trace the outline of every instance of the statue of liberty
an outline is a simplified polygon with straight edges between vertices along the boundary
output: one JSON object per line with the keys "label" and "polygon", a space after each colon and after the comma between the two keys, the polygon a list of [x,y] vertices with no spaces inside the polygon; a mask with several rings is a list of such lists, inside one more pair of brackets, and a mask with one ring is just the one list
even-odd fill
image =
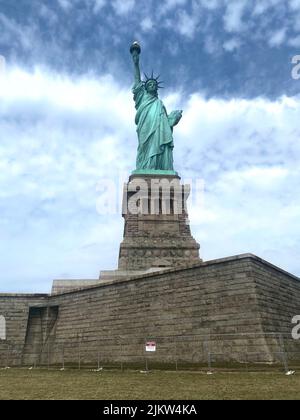
{"label": "statue of liberty", "polygon": [[180,120],[182,116],[182,111],[173,111],[168,115],[165,107],[163,103],[158,97],[158,89],[162,87],[158,77],[154,77],[153,72],[150,78],[145,74],[146,81],[142,81],[139,64],[139,57],[141,49],[138,43],[134,42],[130,49],[132,55],[135,71],[135,82],[132,91],[133,91],[136,110],[135,122],[137,126],[138,142],[138,147],[136,165],[136,172],[140,173],[149,171],[161,171],[174,173],[173,162],[173,150],[174,146],[173,139],[173,128]]}

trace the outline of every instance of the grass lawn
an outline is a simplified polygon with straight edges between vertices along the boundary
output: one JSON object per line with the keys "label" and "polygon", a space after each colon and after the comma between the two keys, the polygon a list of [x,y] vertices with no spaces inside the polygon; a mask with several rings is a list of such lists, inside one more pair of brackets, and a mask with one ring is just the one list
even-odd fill
{"label": "grass lawn", "polygon": [[11,370],[0,370],[0,399],[93,399],[100,400],[119,399],[123,400],[138,399],[160,400],[167,399],[300,399],[300,375],[286,376],[281,373],[274,372],[263,373],[259,372],[255,373],[216,373],[210,376],[199,372],[185,372],[153,371],[147,374],[131,371],[104,371],[100,372],[68,370],[64,371],[11,369]]}

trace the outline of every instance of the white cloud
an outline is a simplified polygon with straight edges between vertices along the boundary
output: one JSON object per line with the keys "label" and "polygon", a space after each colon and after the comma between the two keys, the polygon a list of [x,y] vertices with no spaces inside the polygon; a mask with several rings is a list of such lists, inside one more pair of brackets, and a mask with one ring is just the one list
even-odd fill
{"label": "white cloud", "polygon": [[180,7],[184,6],[187,2],[187,0],[166,0],[163,2],[161,2],[160,6],[157,11],[159,15],[163,15],[169,12],[178,7]]}
{"label": "white cloud", "polygon": [[277,8],[278,10],[278,5],[282,4],[283,3],[282,0],[256,0],[256,1],[253,8],[253,15],[261,15],[265,13],[271,9]]}
{"label": "white cloud", "polygon": [[8,42],[13,49],[19,43],[25,51],[30,50],[34,44],[35,39],[36,25],[34,24],[29,25],[25,26],[18,23],[13,19],[8,18],[4,14],[0,13],[0,23],[3,29],[0,33],[0,42],[2,41],[4,44]]}
{"label": "white cloud", "polygon": [[226,50],[224,51],[233,52],[235,50],[239,49],[241,45],[241,41],[240,40],[236,38],[233,38],[229,40],[225,42],[224,41],[223,48]]}
{"label": "white cloud", "polygon": [[72,7],[72,2],[69,0],[58,0],[58,2],[61,7],[64,11],[69,11]]}
{"label": "white cloud", "polygon": [[116,13],[120,15],[125,15],[132,11],[135,6],[135,0],[113,0],[112,5]]}
{"label": "white cloud", "polygon": [[187,37],[188,38],[193,38],[197,29],[199,18],[196,14],[192,15],[189,14],[185,11],[183,10],[178,12],[178,18],[176,24],[176,30],[182,35]]}
{"label": "white cloud", "polygon": [[222,3],[218,0],[196,0],[196,3],[201,6],[209,10],[213,10],[217,9],[221,4],[222,7]]}
{"label": "white cloud", "polygon": [[58,22],[58,17],[54,11],[49,8],[44,4],[42,4],[39,9],[39,15],[44,18],[47,22],[52,24],[53,25]]}
{"label": "white cloud", "polygon": [[[199,29],[203,31],[207,40],[207,44],[206,49],[208,52],[214,50],[217,43],[223,44],[224,49],[231,52],[238,48],[237,41],[231,40],[225,42],[212,33],[211,28],[214,22],[217,22],[218,16],[218,12],[224,12],[223,17],[224,30],[229,33],[234,34],[240,34],[249,39],[253,37],[253,31],[260,40],[260,42],[267,42],[269,47],[277,47],[287,44],[291,46],[297,46],[297,40],[295,36],[290,42],[286,34],[291,30],[299,31],[299,0],[289,0],[289,2],[283,2],[280,0],[258,0],[251,2],[244,0],[213,1],[205,0],[194,0],[191,5],[192,12],[188,11],[188,8],[180,5],[180,1],[171,2],[161,9],[165,12],[160,14],[160,16],[170,11],[167,21],[167,26],[183,36],[188,38],[193,39]],[[279,28],[273,25],[274,20],[280,23]],[[214,38],[214,45],[210,42]]]}
{"label": "white cloud", "polygon": [[289,6],[292,11],[295,11],[300,10],[300,0],[289,0]]}
{"label": "white cloud", "polygon": [[272,47],[278,47],[283,44],[286,38],[286,36],[287,28],[282,28],[272,33],[269,39],[269,45]]}
{"label": "white cloud", "polygon": [[94,13],[98,13],[106,4],[106,0],[94,0],[94,4],[93,9]]}
{"label": "white cloud", "polygon": [[149,17],[144,18],[141,22],[141,27],[144,32],[147,32],[152,30],[154,25],[153,26],[153,22],[151,18]]}
{"label": "white cloud", "polygon": [[235,0],[227,3],[226,11],[224,17],[224,26],[226,31],[229,32],[239,32],[245,29],[246,25],[246,24],[243,20],[243,15],[245,11],[247,5],[245,0]]}

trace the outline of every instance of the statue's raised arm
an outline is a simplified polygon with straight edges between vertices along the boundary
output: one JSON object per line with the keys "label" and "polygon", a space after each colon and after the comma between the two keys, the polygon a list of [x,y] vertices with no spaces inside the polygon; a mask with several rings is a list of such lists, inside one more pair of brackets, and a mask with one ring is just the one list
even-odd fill
{"label": "statue's raised arm", "polygon": [[131,53],[134,65],[135,73],[135,85],[139,84],[141,81],[141,76],[139,62],[139,56],[141,52],[141,48],[139,44],[136,42],[134,42],[131,47],[130,49],[130,53]]}
{"label": "statue's raised arm", "polygon": [[137,131],[139,143],[138,147],[136,164],[137,172],[142,173],[157,171],[161,173],[175,174],[173,167],[173,150],[174,146],[173,139],[173,128],[180,120],[182,115],[182,111],[173,111],[169,116],[163,103],[158,97],[158,90],[161,86],[160,85],[159,77],[154,77],[153,72],[150,78],[145,74],[146,80],[142,82],[139,62],[139,58],[141,51],[140,45],[135,41],[130,48],[135,71],[135,82],[132,91],[133,91],[136,111],[135,122],[137,126]]}

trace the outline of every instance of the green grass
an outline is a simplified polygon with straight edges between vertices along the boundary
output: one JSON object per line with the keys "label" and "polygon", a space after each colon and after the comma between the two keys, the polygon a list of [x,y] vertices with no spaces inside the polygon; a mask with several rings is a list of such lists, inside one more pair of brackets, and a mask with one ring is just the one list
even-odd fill
{"label": "green grass", "polygon": [[0,371],[0,399],[45,399],[52,400],[61,399],[65,400],[72,399],[93,399],[100,400],[119,399],[123,400],[146,399],[154,400],[159,399],[194,399],[198,400],[205,399],[300,399],[300,376],[286,376],[282,373],[273,372],[239,373],[218,372],[211,376],[198,372],[185,372],[153,371],[147,374],[131,371],[104,371],[100,373],[82,370],[83,371],[69,370],[63,371],[41,370],[9,369]]}

